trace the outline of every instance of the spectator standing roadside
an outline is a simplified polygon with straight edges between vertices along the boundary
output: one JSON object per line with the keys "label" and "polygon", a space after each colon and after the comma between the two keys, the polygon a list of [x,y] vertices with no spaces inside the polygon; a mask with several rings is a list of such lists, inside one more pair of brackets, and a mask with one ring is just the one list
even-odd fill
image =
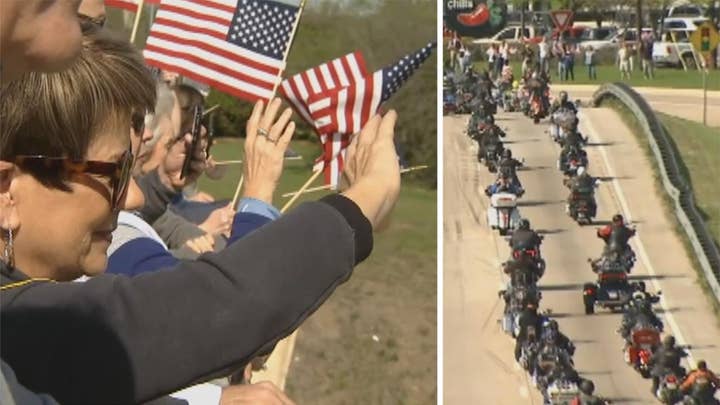
{"label": "spectator standing roadside", "polygon": [[629,52],[628,45],[623,42],[620,46],[618,52],[618,61],[621,79],[630,78],[629,59]]}
{"label": "spectator standing roadside", "polygon": [[524,45],[522,53],[523,59],[521,70],[521,75],[524,77],[531,68],[533,64],[533,53],[532,49],[528,46]]}
{"label": "spectator standing roadside", "polygon": [[575,47],[571,44],[565,44],[563,48],[563,55],[564,77],[564,81],[570,80],[574,81],[574,73],[575,51]]}
{"label": "spectator standing roadside", "polygon": [[642,61],[642,67],[643,77],[646,79],[654,79],[654,69],[652,57],[654,42],[654,37],[652,33],[645,34],[641,43]]}
{"label": "spectator standing roadside", "polygon": [[550,45],[547,36],[544,36],[541,41],[538,45],[538,54],[540,66],[541,71],[547,74],[549,69],[549,59]]}
{"label": "spectator standing roadside", "polygon": [[596,67],[596,59],[595,54],[596,52],[592,46],[588,46],[585,50],[584,54],[585,58],[585,64],[587,67],[588,79],[593,80],[597,80]]}
{"label": "spectator standing roadside", "polygon": [[564,75],[564,48],[563,43],[561,39],[557,39],[554,43],[553,50],[553,55],[557,58],[558,62],[557,64],[558,80],[562,82]]}
{"label": "spectator standing roadside", "polygon": [[472,55],[469,49],[464,47],[463,46],[461,61],[463,73],[468,67],[472,66],[471,65],[471,59]]}
{"label": "spectator standing roadside", "polygon": [[496,44],[492,44],[487,50],[486,52],[488,64],[488,69],[486,69],[490,72],[494,72],[494,68],[495,60],[498,57],[497,46]]}
{"label": "spectator standing roadside", "polygon": [[503,66],[504,66],[505,62],[509,57],[509,48],[508,44],[503,40],[498,50],[499,54],[499,58],[496,58],[495,63],[495,70],[496,76],[501,75]]}
{"label": "spectator standing roadside", "polygon": [[457,55],[462,48],[462,44],[459,37],[456,32],[453,32],[453,35],[448,44],[448,49],[450,57],[450,67],[454,69],[457,63],[456,59]]}

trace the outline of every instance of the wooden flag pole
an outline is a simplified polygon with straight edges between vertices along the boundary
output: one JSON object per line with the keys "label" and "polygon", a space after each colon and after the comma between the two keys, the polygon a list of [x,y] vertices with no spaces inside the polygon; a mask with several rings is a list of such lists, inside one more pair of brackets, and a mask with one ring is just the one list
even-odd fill
{"label": "wooden flag pole", "polygon": [[242,187],[244,180],[244,172],[241,176],[236,189],[232,202],[232,207],[236,209],[237,202],[239,198],[240,191]]}
{"label": "wooden flag pole", "polygon": [[145,0],[139,0],[136,14],[133,27],[131,33],[130,39],[130,43],[134,44],[140,21],[142,13]]}
{"label": "wooden flag pole", "polygon": [[[308,193],[318,191],[333,189],[333,186],[329,184],[324,185],[315,187],[308,188],[303,192]],[[283,198],[287,198],[292,197],[298,194],[300,192],[298,191],[292,191],[294,192],[289,192],[282,195]]]}
{"label": "wooden flag pole", "polygon": [[[286,62],[290,52],[290,49],[294,40],[304,8],[306,0],[301,0],[298,10],[298,14],[290,35],[288,42],[287,50],[283,58],[281,69],[280,68],[271,94],[268,100],[272,100],[275,96],[279,84],[285,69]],[[235,209],[239,198],[243,179],[241,176],[241,180],[238,184],[231,206]],[[315,176],[311,177],[313,181],[316,176]]]}
{"label": "wooden flag pole", "polygon": [[314,172],[312,176],[306,182],[288,202],[284,205],[280,211],[282,213],[286,212],[292,205],[308,188],[319,176],[324,170],[319,170]]}
{"label": "wooden flag pole", "polygon": [[218,104],[215,105],[205,110],[202,115],[205,116],[212,112],[220,107],[220,105]]}
{"label": "wooden flag pole", "polygon": [[228,160],[226,161],[219,161],[215,162],[215,165],[220,166],[227,165],[240,164],[244,161],[240,160]]}
{"label": "wooden flag pole", "polygon": [[[325,185],[308,188],[303,193],[307,193],[332,189],[332,185],[327,184],[329,185]],[[428,165],[418,165],[420,166],[415,166],[403,169],[399,172],[402,174],[414,171],[419,170],[425,169],[429,167]],[[283,198],[288,198],[297,195],[300,191],[292,191],[294,192],[289,192],[282,195]]]}

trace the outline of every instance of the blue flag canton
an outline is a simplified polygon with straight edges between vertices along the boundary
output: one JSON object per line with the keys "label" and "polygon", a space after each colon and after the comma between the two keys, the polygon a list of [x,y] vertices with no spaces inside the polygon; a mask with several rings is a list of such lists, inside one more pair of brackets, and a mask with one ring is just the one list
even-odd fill
{"label": "blue flag canton", "polygon": [[435,46],[435,42],[430,43],[413,54],[407,55],[396,63],[383,69],[383,80],[381,102],[388,100],[429,56]]}
{"label": "blue flag canton", "polygon": [[298,7],[274,1],[264,0],[238,0],[238,4],[226,38],[229,42],[241,47],[274,59],[282,60],[286,49],[291,32],[295,22],[298,11]]}

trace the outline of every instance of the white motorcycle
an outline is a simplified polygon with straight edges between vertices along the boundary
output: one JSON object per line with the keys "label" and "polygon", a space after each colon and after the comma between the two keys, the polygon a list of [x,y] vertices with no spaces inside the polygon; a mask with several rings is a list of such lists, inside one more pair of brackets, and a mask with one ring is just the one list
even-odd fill
{"label": "white motorcycle", "polygon": [[488,225],[493,229],[498,229],[501,236],[506,235],[518,226],[521,216],[517,206],[517,197],[515,194],[504,192],[494,194],[490,197],[491,203],[487,210],[487,215]]}
{"label": "white motorcycle", "polygon": [[555,142],[560,143],[565,138],[567,130],[574,125],[576,118],[575,113],[568,109],[560,109],[552,114],[550,121],[551,123],[549,132],[551,137]]}
{"label": "white motorcycle", "polygon": [[578,385],[576,383],[562,379],[558,379],[551,383],[546,390],[548,403],[554,405],[570,405],[580,393]]}

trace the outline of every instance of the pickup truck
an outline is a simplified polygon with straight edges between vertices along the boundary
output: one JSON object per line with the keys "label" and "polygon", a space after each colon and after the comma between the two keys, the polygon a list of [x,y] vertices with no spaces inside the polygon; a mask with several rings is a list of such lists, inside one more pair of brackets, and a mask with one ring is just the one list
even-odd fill
{"label": "pickup truck", "polygon": [[653,45],[652,56],[654,64],[658,66],[683,67],[682,60],[687,69],[696,69],[696,62],[692,44],[688,42],[689,32],[685,30],[671,30],[664,33],[660,41],[656,41]]}
{"label": "pickup truck", "polygon": [[524,42],[530,42],[539,43],[546,31],[544,28],[536,28],[532,26],[525,26],[524,35],[521,35],[521,26],[512,25],[506,27],[491,37],[477,39],[471,42],[477,45],[485,45],[498,44],[504,41],[509,44],[514,45],[518,45]]}

